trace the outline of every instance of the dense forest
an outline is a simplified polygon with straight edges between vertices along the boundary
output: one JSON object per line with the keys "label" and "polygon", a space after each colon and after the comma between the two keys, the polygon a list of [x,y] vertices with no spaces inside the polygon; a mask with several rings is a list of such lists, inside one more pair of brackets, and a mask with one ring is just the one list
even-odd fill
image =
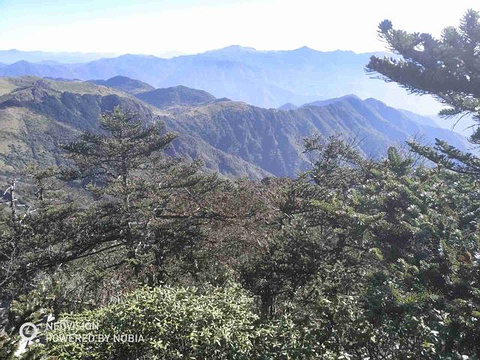
{"label": "dense forest", "polygon": [[[358,145],[338,136],[308,138],[303,145],[311,166],[294,179],[270,177],[257,181],[243,179],[231,180],[203,170],[201,161],[186,162],[164,154],[177,135],[166,130],[160,122],[142,120],[130,109],[118,107],[99,118],[99,132],[85,132],[62,148],[65,166],[44,168],[31,165],[11,181],[4,194],[0,223],[0,321],[5,330],[0,340],[0,359],[56,359],[480,359],[480,159],[441,140],[433,147],[410,141],[407,148],[390,147],[384,159],[370,159],[358,150]],[[380,24],[379,33],[396,57],[372,57],[366,70],[387,81],[395,82],[415,93],[432,95],[448,107],[442,114],[446,117],[467,113],[480,118],[480,14],[468,10],[458,28],[446,28],[439,39],[426,34],[397,31],[387,19]],[[19,336],[20,327],[27,322],[37,325],[37,337]],[[132,341],[101,341],[117,334]],[[78,324],[72,328],[48,325],[61,322]],[[470,138],[473,144],[480,143],[480,129]]]}

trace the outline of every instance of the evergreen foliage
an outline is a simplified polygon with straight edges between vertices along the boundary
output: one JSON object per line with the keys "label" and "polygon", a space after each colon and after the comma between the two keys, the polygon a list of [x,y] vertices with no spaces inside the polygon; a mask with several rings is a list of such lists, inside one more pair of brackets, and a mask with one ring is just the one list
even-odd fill
{"label": "evergreen foliage", "polygon": [[[480,120],[480,59],[480,14],[473,10],[468,10],[462,19],[458,28],[448,27],[444,29],[439,40],[426,33],[409,33],[405,31],[394,29],[392,24],[388,19],[379,24],[379,35],[394,53],[401,56],[401,59],[389,57],[380,58],[372,56],[367,67],[369,71],[379,73],[384,80],[396,82],[415,94],[431,94],[449,107],[441,111],[441,115],[450,116],[461,114],[472,114],[476,120]],[[480,142],[480,133],[478,127],[471,139],[476,143]]]}

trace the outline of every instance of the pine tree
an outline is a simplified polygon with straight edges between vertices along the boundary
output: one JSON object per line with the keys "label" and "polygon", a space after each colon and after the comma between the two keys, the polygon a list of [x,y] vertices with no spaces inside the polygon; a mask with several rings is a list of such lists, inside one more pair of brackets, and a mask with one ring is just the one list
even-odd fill
{"label": "pine tree", "polygon": [[[423,95],[427,94],[433,96],[448,107],[442,110],[439,114],[445,117],[451,117],[457,115],[472,115],[476,121],[480,123],[480,13],[473,10],[468,10],[461,20],[458,28],[448,27],[444,29],[439,39],[434,38],[431,34],[423,33],[409,33],[405,31],[394,29],[391,21],[387,20],[382,21],[379,26],[379,37],[386,42],[390,50],[401,58],[386,57],[382,58],[372,56],[367,66],[367,70],[372,73],[378,73],[382,79],[388,82],[395,82],[412,93]],[[466,154],[436,138],[435,150],[413,142],[409,144],[414,151],[434,162],[455,171],[478,176],[480,172],[478,165],[480,161],[476,156],[469,153]],[[477,127],[470,139],[474,144],[480,144],[480,127]]]}
{"label": "pine tree", "polygon": [[[77,175],[87,182],[98,185],[104,195],[108,195],[110,190],[115,191],[109,195],[121,196],[124,206],[128,206],[132,182],[140,169],[158,159],[159,154],[177,137],[175,133],[165,133],[163,126],[159,121],[146,126],[135,114],[123,111],[117,107],[113,112],[101,114],[100,127],[102,134],[95,134],[88,132],[83,133],[78,141],[65,145],[64,148],[77,167]],[[115,184],[113,190],[109,187]]]}
{"label": "pine tree", "polygon": [[224,184],[216,175],[205,175],[200,172],[201,162],[186,163],[165,155],[164,150],[176,138],[176,134],[165,132],[163,125],[153,119],[140,119],[135,115],[116,108],[113,112],[102,115],[100,128],[104,132],[100,134],[85,133],[76,141],[63,147],[75,165],[70,177],[80,179],[94,197],[80,220],[82,224],[70,251],[72,260],[102,254],[104,258],[98,270],[109,270],[130,264],[135,275],[148,277],[151,284],[163,279],[172,258],[177,258],[176,266],[185,265],[194,271],[196,261],[192,255],[204,240],[204,229],[211,222],[221,218],[206,201],[208,195]]}
{"label": "pine tree", "polygon": [[[373,73],[379,73],[381,78],[387,81],[395,82],[413,93],[432,95],[444,104],[450,107],[440,113],[447,116],[462,114],[471,114],[480,122],[480,14],[473,10],[468,10],[462,19],[458,28],[448,27],[444,29],[439,39],[434,38],[431,34],[423,33],[411,33],[393,28],[392,24],[388,19],[379,24],[379,35],[387,44],[390,50],[402,58],[385,57],[381,58],[372,56],[366,69]],[[471,140],[480,143],[480,132],[476,131]]]}

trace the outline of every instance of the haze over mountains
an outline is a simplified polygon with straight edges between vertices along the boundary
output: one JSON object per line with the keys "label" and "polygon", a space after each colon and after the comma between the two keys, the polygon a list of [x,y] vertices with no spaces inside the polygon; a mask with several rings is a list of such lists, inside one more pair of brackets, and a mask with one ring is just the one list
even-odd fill
{"label": "haze over mountains", "polygon": [[15,49],[8,50],[0,50],[0,61],[3,65],[17,63],[15,62],[24,61],[36,63],[38,62],[55,63],[77,63],[93,61],[98,59],[117,56],[115,54],[109,53],[91,53],[69,52],[54,52],[32,51],[23,51]]}
{"label": "haze over mountains", "polygon": [[[91,52],[87,53],[75,52],[55,52],[33,51],[23,51],[15,49],[8,50],[0,50],[0,66],[9,65],[20,61],[24,61],[36,63],[42,62],[47,64],[58,63],[74,64],[77,63],[88,62],[105,58],[110,58],[118,56],[118,54],[110,53],[97,53]],[[171,51],[160,54],[162,58],[170,58],[175,56],[184,55],[184,53],[176,51]]]}
{"label": "haze over mountains", "polygon": [[[0,137],[2,141],[0,156],[0,173],[14,173],[32,161],[43,165],[62,164],[60,144],[73,138],[82,130],[98,132],[98,115],[119,106],[133,111],[146,121],[156,119],[165,123],[166,129],[180,134],[168,154],[191,159],[202,159],[208,169],[230,177],[246,177],[257,179],[272,175],[293,177],[310,164],[304,152],[303,139],[319,134],[326,136],[339,134],[346,139],[358,142],[360,151],[369,156],[382,157],[389,145],[403,146],[406,140],[418,137],[430,144],[438,137],[465,151],[470,146],[464,137],[438,125],[438,120],[411,111],[420,107],[423,113],[434,113],[438,106],[432,107],[429,99],[411,96],[395,85],[371,79],[363,69],[372,53],[358,54],[347,51],[321,52],[305,47],[290,51],[259,51],[248,47],[232,46],[223,49],[169,59],[143,55],[124,55],[113,58],[100,58],[102,54],[57,53],[0,51],[0,75],[16,77],[0,77]],[[15,58],[23,60],[12,63]]]}
{"label": "haze over mountains", "polygon": [[[121,75],[146,82],[157,88],[163,88],[181,85],[206,91],[216,97],[225,97],[258,106],[270,108],[276,108],[286,103],[291,103],[297,106],[310,102],[354,94],[363,99],[372,97],[398,108],[402,108],[422,114],[435,114],[440,106],[432,99],[409,95],[396,85],[373,79],[363,70],[372,53],[357,54],[349,51],[320,52],[306,47],[289,51],[259,51],[252,48],[232,46],[196,55],[181,56],[170,59],[164,59],[153,56],[141,55],[124,55],[114,58],[108,58],[74,64],[36,63],[29,61],[21,61],[8,65],[0,66],[0,75],[7,76],[30,75],[45,77],[88,80],[106,80],[117,75]],[[0,55],[0,63],[5,62]]]}
{"label": "haze over mountains", "polygon": [[359,149],[365,154],[376,157],[383,156],[388,146],[401,145],[412,136],[422,136],[427,143],[438,137],[461,149],[466,149],[469,145],[461,135],[437,127],[431,119],[390,107],[375,99],[362,100],[356,96],[348,96],[323,103],[311,103],[292,110],[267,109],[223,98],[218,99],[205,91],[193,89],[184,86],[156,89],[144,82],[124,77],[117,77],[102,82],[59,81],[30,77],[0,78],[0,169],[3,174],[16,172],[32,161],[43,165],[62,164],[59,145],[78,135],[81,130],[98,131],[98,117],[102,111],[109,111],[118,106],[133,110],[146,121],[157,119],[164,122],[167,130],[179,132],[179,136],[168,153],[190,159],[202,159],[208,169],[233,177],[244,176],[255,179],[273,175],[294,177],[296,173],[308,166],[308,160],[303,152],[303,139],[317,134],[328,135],[341,134],[344,138],[360,140]]}

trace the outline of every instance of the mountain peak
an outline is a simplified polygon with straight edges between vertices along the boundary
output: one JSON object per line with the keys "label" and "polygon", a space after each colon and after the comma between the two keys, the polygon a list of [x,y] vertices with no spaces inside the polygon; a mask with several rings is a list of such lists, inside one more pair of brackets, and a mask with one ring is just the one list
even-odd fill
{"label": "mountain peak", "polygon": [[317,101],[308,103],[301,106],[302,108],[307,107],[317,107],[326,106],[335,103],[345,101],[361,101],[361,98],[353,94],[349,94],[341,97],[324,100]]}
{"label": "mountain peak", "polygon": [[239,45],[230,45],[232,46],[228,46],[221,49],[219,50],[233,50],[250,51],[257,51],[256,49],[252,47],[248,47]]}
{"label": "mountain peak", "polygon": [[106,80],[90,80],[89,82],[99,85],[101,85],[117,89],[134,95],[137,94],[154,90],[154,87],[144,82],[127,77],[125,76],[119,75]]}
{"label": "mountain peak", "polygon": [[304,47],[301,47],[297,49],[296,49],[292,51],[296,51],[301,52],[299,51],[306,52],[313,52],[317,51],[307,46],[302,46]]}
{"label": "mountain peak", "polygon": [[281,110],[294,110],[298,108],[297,106],[291,103],[285,103],[285,104],[279,107],[278,109]]}
{"label": "mountain peak", "polygon": [[19,61],[18,61],[12,64],[13,66],[18,65],[26,65],[31,63],[25,60],[21,60]]}
{"label": "mountain peak", "polygon": [[137,54],[124,54],[117,57],[115,58],[120,59],[134,60],[137,59],[161,59],[153,55]]}
{"label": "mountain peak", "polygon": [[212,95],[202,90],[193,89],[182,85],[168,88],[161,88],[135,95],[140,99],[154,106],[162,109],[165,108],[177,106],[195,106],[215,102],[216,98]]}
{"label": "mountain peak", "polygon": [[228,54],[242,52],[248,52],[250,53],[257,52],[256,48],[250,47],[246,47],[238,45],[233,45],[222,48],[205,52],[204,54]]}
{"label": "mountain peak", "polygon": [[387,105],[383,102],[379,100],[372,97],[365,99],[365,103],[366,102],[370,104],[374,104],[374,105],[387,107]]}

